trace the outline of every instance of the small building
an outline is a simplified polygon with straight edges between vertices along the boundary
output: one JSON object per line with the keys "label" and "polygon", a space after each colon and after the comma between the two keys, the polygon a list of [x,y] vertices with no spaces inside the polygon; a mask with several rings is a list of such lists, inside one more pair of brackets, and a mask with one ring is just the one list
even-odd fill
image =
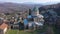
{"label": "small building", "polygon": [[11,27],[13,28],[10,29],[19,29],[19,23],[15,24],[14,23]]}
{"label": "small building", "polygon": [[1,25],[0,26],[0,34],[5,34],[8,28],[8,25],[4,23]]}

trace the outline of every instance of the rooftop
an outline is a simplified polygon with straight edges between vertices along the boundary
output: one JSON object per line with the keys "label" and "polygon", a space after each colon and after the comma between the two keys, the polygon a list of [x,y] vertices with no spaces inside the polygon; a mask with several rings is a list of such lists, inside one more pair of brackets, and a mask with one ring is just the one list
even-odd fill
{"label": "rooftop", "polygon": [[4,23],[1,25],[0,24],[0,29],[4,29],[3,30],[7,27],[8,27],[8,25]]}

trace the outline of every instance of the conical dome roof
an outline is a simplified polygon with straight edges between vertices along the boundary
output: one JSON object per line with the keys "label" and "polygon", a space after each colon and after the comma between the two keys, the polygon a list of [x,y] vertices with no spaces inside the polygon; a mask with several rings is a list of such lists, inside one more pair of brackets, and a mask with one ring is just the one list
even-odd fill
{"label": "conical dome roof", "polygon": [[34,7],[32,11],[38,11],[39,10],[38,7]]}

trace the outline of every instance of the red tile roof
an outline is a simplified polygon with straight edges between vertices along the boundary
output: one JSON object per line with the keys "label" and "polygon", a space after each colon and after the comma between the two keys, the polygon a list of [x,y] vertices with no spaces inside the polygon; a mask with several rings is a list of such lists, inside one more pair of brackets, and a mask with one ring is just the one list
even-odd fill
{"label": "red tile roof", "polygon": [[4,23],[1,25],[0,24],[0,29],[4,29],[3,30],[7,27],[8,27],[8,25]]}

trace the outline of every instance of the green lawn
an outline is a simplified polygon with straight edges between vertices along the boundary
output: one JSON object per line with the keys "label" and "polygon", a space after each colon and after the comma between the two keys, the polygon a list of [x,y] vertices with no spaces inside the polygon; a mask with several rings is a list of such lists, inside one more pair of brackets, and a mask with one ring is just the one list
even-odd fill
{"label": "green lawn", "polygon": [[17,34],[17,31],[19,30],[8,30],[6,34]]}
{"label": "green lawn", "polygon": [[40,30],[36,30],[32,32],[30,32],[22,30],[8,30],[6,34],[33,34],[42,33],[46,30],[42,29]]}
{"label": "green lawn", "polygon": [[42,33],[46,31],[46,27],[48,26],[44,26],[43,29],[32,31],[34,32],[30,32],[22,30],[8,30],[6,34],[33,34]]}
{"label": "green lawn", "polygon": [[21,31],[17,30],[8,30],[6,34],[36,34],[36,32],[29,32],[22,30]]}

